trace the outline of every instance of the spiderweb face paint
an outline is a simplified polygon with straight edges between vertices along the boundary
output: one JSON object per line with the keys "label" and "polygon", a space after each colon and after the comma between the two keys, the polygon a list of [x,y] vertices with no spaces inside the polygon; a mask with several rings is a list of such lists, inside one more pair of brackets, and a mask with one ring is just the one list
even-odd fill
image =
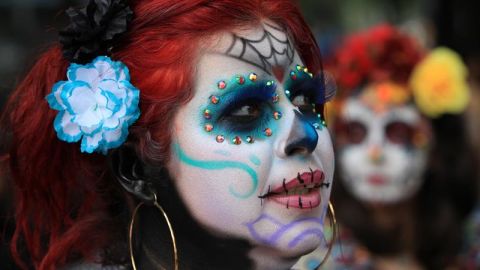
{"label": "spiderweb face paint", "polygon": [[[296,69],[296,65],[304,65],[284,31],[270,22],[259,27],[223,34],[216,37],[210,50],[199,58],[194,88],[194,95],[190,102],[180,108],[174,120],[172,155],[168,167],[177,188],[187,207],[199,223],[209,230],[227,236],[235,236],[249,240],[252,244],[265,245],[288,257],[301,255],[316,248],[321,242],[323,211],[328,204],[334,167],[331,141],[327,128],[315,129],[302,113],[285,94],[285,87],[290,71]],[[291,140],[302,141],[304,133],[292,131],[297,126],[308,127],[317,135],[309,137],[317,139],[310,152],[286,154],[285,149]],[[262,241],[273,231],[278,229],[275,224],[262,217],[268,217],[286,226],[285,232],[277,234],[275,241]],[[296,179],[307,175],[313,175],[302,184]],[[277,71],[283,69],[283,77],[272,71],[275,66]],[[317,187],[318,181],[325,181],[321,188]],[[270,189],[279,194],[268,193]],[[312,177],[317,183],[309,182]]]}

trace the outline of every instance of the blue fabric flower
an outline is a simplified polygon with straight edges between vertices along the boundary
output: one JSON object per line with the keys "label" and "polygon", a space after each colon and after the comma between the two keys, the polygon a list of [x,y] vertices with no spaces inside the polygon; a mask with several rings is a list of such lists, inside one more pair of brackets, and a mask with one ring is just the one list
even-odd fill
{"label": "blue fabric flower", "polygon": [[52,92],[46,98],[51,108],[60,111],[53,122],[58,138],[67,142],[77,142],[81,140],[81,151],[91,153],[95,151],[106,154],[109,149],[115,148],[124,143],[128,135],[128,128],[140,117],[139,102],[139,90],[130,83],[129,69],[121,62],[115,62],[105,56],[99,56],[90,63],[85,65],[71,64],[68,69],[67,74],[68,81],[57,82],[53,87]]}

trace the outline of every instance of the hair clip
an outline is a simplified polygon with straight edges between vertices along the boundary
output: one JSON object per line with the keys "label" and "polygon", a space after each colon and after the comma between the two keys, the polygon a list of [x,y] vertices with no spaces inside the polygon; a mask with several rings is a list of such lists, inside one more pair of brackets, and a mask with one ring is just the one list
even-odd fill
{"label": "hair clip", "polygon": [[107,150],[121,145],[126,139],[128,135],[128,127],[134,123],[140,116],[139,104],[139,90],[131,84],[128,68],[122,62],[115,62],[105,56],[99,56],[90,63],[85,65],[71,64],[68,69],[67,74],[68,81],[57,82],[53,87],[52,92],[46,98],[51,108],[60,112],[55,117],[54,125],[58,138],[67,142],[77,142],[81,140],[81,151],[89,153],[96,151],[106,154]]}
{"label": "hair clip", "polygon": [[98,152],[106,154],[108,150],[119,146],[125,142],[128,136],[128,128],[140,117],[139,102],[139,90],[130,83],[129,68],[120,61],[114,61],[107,56],[110,49],[121,34],[127,31],[128,25],[134,14],[125,1],[121,0],[91,0],[85,8],[79,9],[70,8],[66,11],[72,23],[60,32],[60,41],[63,46],[64,57],[71,62],[67,72],[67,81],[59,81],[53,86],[52,91],[46,98],[51,108],[59,112],[54,121],[54,128],[59,139],[71,143],[81,141],[81,151],[89,153]]}

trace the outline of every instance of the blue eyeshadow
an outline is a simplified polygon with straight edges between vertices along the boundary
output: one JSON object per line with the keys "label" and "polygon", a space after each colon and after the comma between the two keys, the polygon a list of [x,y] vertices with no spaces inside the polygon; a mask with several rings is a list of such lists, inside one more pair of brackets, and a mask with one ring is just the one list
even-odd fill
{"label": "blue eyeshadow", "polygon": [[[201,118],[205,131],[215,136],[221,135],[234,144],[239,144],[243,141],[247,143],[252,143],[257,140],[261,140],[270,136],[276,131],[276,126],[274,118],[279,114],[275,104],[278,99],[276,91],[277,87],[273,80],[262,80],[258,79],[256,74],[252,73],[248,76],[237,76],[228,82],[224,80],[220,81],[223,88],[219,88],[209,98],[208,105],[202,108],[201,113]],[[232,121],[230,114],[243,106],[250,104],[254,104],[258,110],[258,117],[247,122],[237,121]]]}

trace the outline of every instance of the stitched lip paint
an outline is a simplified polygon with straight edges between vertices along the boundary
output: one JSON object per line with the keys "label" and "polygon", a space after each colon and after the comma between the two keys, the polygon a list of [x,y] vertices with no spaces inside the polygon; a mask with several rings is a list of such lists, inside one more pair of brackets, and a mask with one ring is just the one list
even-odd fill
{"label": "stitched lip paint", "polygon": [[282,184],[271,191],[264,197],[269,200],[281,204],[289,208],[308,209],[312,209],[319,206],[321,201],[320,191],[320,187],[326,184],[323,183],[325,177],[323,172],[319,170],[308,172],[298,173],[297,177],[288,181],[284,180]]}

